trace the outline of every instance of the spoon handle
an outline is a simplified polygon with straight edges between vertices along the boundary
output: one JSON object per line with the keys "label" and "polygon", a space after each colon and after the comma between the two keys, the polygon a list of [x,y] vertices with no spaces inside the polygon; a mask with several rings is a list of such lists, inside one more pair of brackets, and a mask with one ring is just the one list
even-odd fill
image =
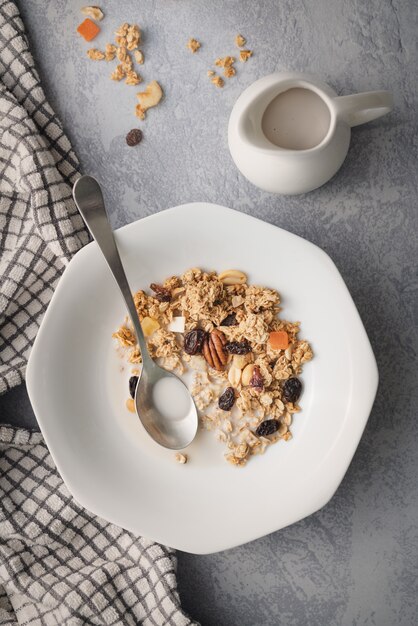
{"label": "spoon handle", "polygon": [[83,176],[76,181],[73,190],[74,200],[85,222],[101,251],[124,298],[138,341],[143,361],[151,361],[148,351],[146,342],[129,286],[106,211],[103,196],[98,182],[92,176]]}

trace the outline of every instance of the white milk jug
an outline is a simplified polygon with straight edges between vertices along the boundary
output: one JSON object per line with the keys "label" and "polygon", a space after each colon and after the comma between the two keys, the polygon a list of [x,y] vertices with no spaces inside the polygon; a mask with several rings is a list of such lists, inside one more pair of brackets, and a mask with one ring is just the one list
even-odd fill
{"label": "white milk jug", "polygon": [[367,92],[340,97],[326,84],[307,74],[289,73],[275,73],[257,81],[244,91],[235,104],[230,117],[228,132],[229,147],[233,160],[243,175],[254,184],[267,191],[284,194],[299,194],[315,189],[329,180],[340,168],[347,154],[351,135],[351,127],[368,122],[389,112],[393,107],[392,95],[386,91]]}

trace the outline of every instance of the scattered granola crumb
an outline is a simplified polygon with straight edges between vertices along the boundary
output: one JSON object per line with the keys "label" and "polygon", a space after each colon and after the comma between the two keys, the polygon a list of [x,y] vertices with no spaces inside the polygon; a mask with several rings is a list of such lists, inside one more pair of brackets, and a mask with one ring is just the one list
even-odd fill
{"label": "scattered granola crumb", "polygon": [[105,48],[105,60],[109,62],[110,61],[114,60],[116,56],[116,51],[117,49],[115,45],[108,43]]}
{"label": "scattered granola crumb", "polygon": [[224,86],[224,80],[219,76],[214,76],[211,80],[211,81],[215,86],[219,88],[223,88]]}
{"label": "scattered granola crumb", "polygon": [[134,51],[134,57],[137,63],[141,65],[144,63],[144,56],[142,51],[138,49]]}
{"label": "scattered granola crumb", "polygon": [[190,38],[187,44],[187,48],[193,53],[196,53],[199,49],[201,46],[200,42],[193,38]]}
{"label": "scattered granola crumb", "polygon": [[97,49],[93,48],[87,50],[87,55],[90,59],[95,60],[104,60],[105,58],[105,54],[101,51]]}
{"label": "scattered granola crumb", "polygon": [[95,20],[100,21],[103,19],[104,15],[100,7],[96,6],[88,6],[81,8],[81,13],[88,16]]}
{"label": "scattered granola crumb", "polygon": [[253,54],[254,53],[250,50],[241,50],[240,53],[240,61],[242,62],[246,62]]}
{"label": "scattered granola crumb", "polygon": [[110,76],[111,79],[115,81],[119,81],[123,79],[125,76],[126,75],[122,65],[119,64]]}
{"label": "scattered granola crumb", "polygon": [[125,84],[133,86],[138,85],[142,80],[141,76],[134,71],[133,70],[129,70],[126,75],[126,77]]}
{"label": "scattered granola crumb", "polygon": [[176,453],[175,457],[176,461],[180,464],[186,464],[188,460],[188,459],[187,455],[180,453]]}
{"label": "scattered granola crumb", "polygon": [[234,67],[233,66],[229,66],[224,68],[224,75],[226,78],[230,78],[236,74],[236,71]]}
{"label": "scattered granola crumb", "polygon": [[116,37],[115,38],[116,43],[121,47],[125,47],[131,51],[137,48],[141,40],[141,35],[139,27],[135,24],[123,23],[118,29],[115,33]]}
{"label": "scattered granola crumb", "polygon": [[126,142],[128,146],[132,147],[138,145],[141,141],[143,137],[143,132],[139,129],[133,129],[128,132],[128,133],[126,137]]}
{"label": "scattered granola crumb", "polygon": [[246,39],[240,34],[238,34],[235,38],[235,42],[237,46],[238,47],[242,47],[245,45],[246,41]]}
{"label": "scattered granola crumb", "polygon": [[210,77],[214,76],[215,75],[215,71],[211,70],[208,70],[207,72],[207,76]]}
{"label": "scattered granola crumb", "polygon": [[220,57],[215,60],[215,65],[219,67],[224,67],[224,68],[232,66],[235,62],[235,58],[231,56],[226,56],[224,57]]}

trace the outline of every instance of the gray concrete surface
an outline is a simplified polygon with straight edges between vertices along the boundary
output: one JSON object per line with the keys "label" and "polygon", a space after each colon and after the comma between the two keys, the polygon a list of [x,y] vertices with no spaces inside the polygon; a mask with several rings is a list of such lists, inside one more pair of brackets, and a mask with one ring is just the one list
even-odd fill
{"label": "gray concrete surface", "polygon": [[[101,3],[106,14],[99,47],[121,21],[137,21],[144,29],[144,80],[159,79],[167,98],[141,125],[145,139],[138,149],[128,149],[123,138],[128,130],[138,124],[132,114],[136,89],[108,81],[109,67],[86,59],[87,45],[74,34],[84,0],[21,0],[20,5],[49,98],[61,117],[86,171],[98,177],[104,184],[115,227],[173,205],[193,200],[218,202],[259,217],[305,237],[326,249],[342,272],[362,316],[377,357],[381,379],[377,400],[357,453],[336,496],[322,511],[291,527],[232,551],[205,557],[179,554],[180,589],[185,608],[205,625],[329,625],[408,626],[418,622],[418,424],[417,329],[418,315],[417,120],[418,14],[414,0],[314,0],[260,0],[220,1],[187,0],[109,1]],[[280,197],[261,192],[241,177],[229,157],[226,134],[228,117],[234,102],[245,86],[265,74],[284,69],[314,72],[342,93],[385,88],[393,90],[396,108],[390,116],[354,130],[350,152],[342,169],[328,185],[303,197]],[[221,91],[210,85],[205,73],[214,57],[234,52],[233,38],[238,31],[243,33],[255,55]],[[1,419],[37,428],[23,387],[1,399]],[[184,47],[190,35],[202,40],[202,50],[194,57]]]}

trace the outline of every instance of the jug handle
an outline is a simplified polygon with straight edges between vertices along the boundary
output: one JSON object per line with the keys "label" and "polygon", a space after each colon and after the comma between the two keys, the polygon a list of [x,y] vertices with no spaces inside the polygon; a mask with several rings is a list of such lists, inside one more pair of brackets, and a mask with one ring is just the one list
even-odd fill
{"label": "jug handle", "polygon": [[344,96],[334,97],[334,102],[336,110],[337,118],[343,120],[352,127],[365,123],[380,117],[390,112],[393,107],[393,97],[390,91],[372,91]]}

